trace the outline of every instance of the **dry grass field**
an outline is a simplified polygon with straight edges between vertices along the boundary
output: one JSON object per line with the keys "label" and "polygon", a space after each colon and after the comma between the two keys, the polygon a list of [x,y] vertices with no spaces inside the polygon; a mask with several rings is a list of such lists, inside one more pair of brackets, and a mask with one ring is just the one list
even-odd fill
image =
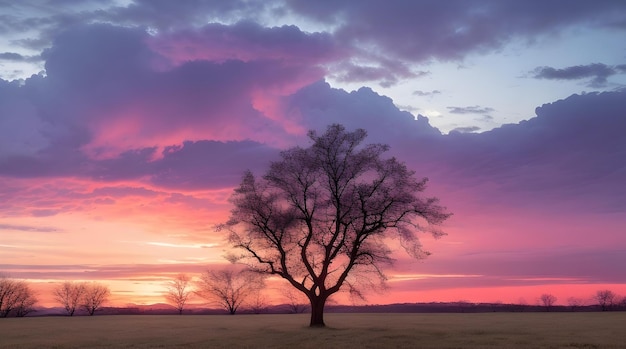
{"label": "dry grass field", "polygon": [[308,315],[215,315],[159,316],[155,315],[74,317],[45,317],[0,319],[0,348],[295,348],[299,349],[310,348],[626,348],[626,312],[591,313],[489,313],[465,314],[326,314],[327,329],[308,329]]}

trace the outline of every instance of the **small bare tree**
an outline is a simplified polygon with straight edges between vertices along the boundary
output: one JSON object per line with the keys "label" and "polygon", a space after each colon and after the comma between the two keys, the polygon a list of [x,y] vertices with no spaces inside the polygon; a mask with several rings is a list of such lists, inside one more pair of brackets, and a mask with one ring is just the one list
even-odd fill
{"label": "small bare tree", "polygon": [[251,296],[247,306],[254,314],[260,314],[266,312],[267,312],[269,306],[269,302],[266,296],[259,290],[260,291]]}
{"label": "small bare tree", "polygon": [[18,317],[21,317],[26,315],[32,311],[34,306],[37,301],[32,290],[26,281],[12,279],[5,276],[0,276],[0,317],[7,317],[12,314]]}
{"label": "small bare tree", "polygon": [[93,316],[95,312],[101,308],[108,298],[110,294],[110,290],[108,286],[97,282],[92,282],[84,284],[84,288],[81,305],[87,311],[90,316]]}
{"label": "small bare tree", "polygon": [[60,303],[64,308],[69,316],[73,316],[77,308],[81,303],[85,289],[85,283],[79,282],[65,281],[60,284],[53,290],[53,294],[56,301]]}
{"label": "small bare tree", "polygon": [[203,298],[216,303],[229,312],[229,314],[234,315],[248,297],[257,293],[264,287],[264,279],[262,275],[246,270],[237,271],[233,269],[224,269],[220,270],[208,270],[202,274],[198,283],[196,293]]}
{"label": "small bare tree", "polygon": [[179,315],[183,313],[183,310],[192,292],[190,288],[191,278],[186,274],[178,274],[175,278],[167,282],[166,286],[166,290],[165,297],[170,304],[174,306],[177,310]]}
{"label": "small bare tree", "polygon": [[596,292],[595,298],[603,311],[609,310],[614,304],[617,297],[615,293],[610,290],[600,290]]}
{"label": "small bare tree", "polygon": [[551,294],[542,294],[540,298],[540,300],[543,305],[546,309],[546,311],[550,311],[550,308],[556,303],[557,299],[557,297]]}
{"label": "small bare tree", "polygon": [[584,306],[585,305],[585,301],[583,299],[574,297],[569,297],[567,300],[567,302],[571,309],[574,310],[578,309]]}
{"label": "small bare tree", "polygon": [[308,310],[309,306],[308,306],[306,297],[302,293],[298,292],[295,288],[287,287],[283,289],[282,294],[290,313],[294,313],[295,314],[299,313],[303,313]]}

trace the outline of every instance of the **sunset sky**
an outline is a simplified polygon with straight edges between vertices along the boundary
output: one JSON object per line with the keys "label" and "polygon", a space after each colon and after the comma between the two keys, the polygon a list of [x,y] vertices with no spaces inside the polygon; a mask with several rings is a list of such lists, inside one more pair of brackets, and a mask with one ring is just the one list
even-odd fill
{"label": "sunset sky", "polygon": [[369,303],[451,301],[535,303],[542,293],[553,293],[563,305],[570,296],[589,301],[596,290],[607,289],[626,297],[626,2],[622,0],[364,1],[254,1],[238,0],[192,1],[0,0],[0,272],[35,283],[43,305],[52,305],[49,289],[63,280],[97,280],[111,286],[111,305],[163,303],[164,282],[181,271],[193,275],[217,264],[225,265],[228,245],[214,226],[228,219],[230,194],[247,168],[261,175],[284,148],[308,145],[307,130],[323,131],[331,122],[368,130],[367,142],[389,143],[391,152],[421,176],[430,178],[427,195],[437,197],[454,215],[442,227],[448,235],[436,241],[424,234],[421,242],[433,255],[417,262],[398,249],[395,266],[387,271],[390,289],[384,294],[369,293]]}

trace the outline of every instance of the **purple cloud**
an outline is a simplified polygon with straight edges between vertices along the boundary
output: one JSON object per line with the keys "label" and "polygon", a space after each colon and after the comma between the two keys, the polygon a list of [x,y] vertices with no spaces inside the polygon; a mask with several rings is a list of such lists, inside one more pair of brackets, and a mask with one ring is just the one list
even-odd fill
{"label": "purple cloud", "polygon": [[[408,2],[367,0],[356,3],[341,1],[332,2],[286,1],[279,0],[262,2],[237,1],[189,1],[173,4],[167,1],[149,1],[141,0],[122,5],[112,2],[95,6],[86,1],[79,10],[69,3],[51,4],[35,4],[25,1],[12,5],[21,10],[3,17],[4,31],[11,34],[27,31],[39,32],[39,37],[13,40],[12,44],[38,49],[49,47],[52,40],[66,28],[83,23],[108,23],[154,33],[155,42],[164,37],[172,40],[156,44],[163,53],[173,48],[186,49],[188,58],[201,54],[207,57],[212,49],[221,55],[232,54],[225,59],[247,59],[250,51],[258,55],[300,57],[306,62],[323,59],[337,77],[346,81],[378,81],[384,86],[392,86],[399,78],[420,76],[420,72],[412,72],[412,63],[428,63],[431,60],[460,60],[471,53],[497,50],[518,37],[531,44],[538,35],[548,35],[573,27],[586,26],[624,28],[618,24],[625,22],[626,5],[618,0],[600,2],[556,0],[546,2],[492,1],[485,0],[469,1],[456,0],[443,2],[431,1]],[[295,16],[321,24],[319,33],[305,33],[294,25],[275,28],[262,27],[263,18],[291,19]],[[207,48],[189,47],[190,43],[202,44]],[[333,28],[324,32],[324,27]]]}
{"label": "purple cloud", "polygon": [[19,225],[5,224],[0,224],[0,231],[5,230],[9,230],[26,232],[45,233],[57,233],[61,231],[60,229],[54,227],[42,226]]}
{"label": "purple cloud", "polygon": [[444,60],[457,60],[472,52],[497,49],[516,37],[531,39],[535,36],[586,23],[604,26],[612,26],[618,21],[623,21],[626,5],[621,1],[611,1],[591,2],[582,0],[574,1],[561,0],[542,2],[521,2],[512,0],[498,1],[425,1],[413,2],[399,1],[383,2],[371,0],[355,3],[343,1],[323,2],[312,2],[304,0],[286,2],[288,9],[298,14],[328,25],[337,25],[336,36],[349,45],[360,47],[375,46],[380,51],[399,60],[424,61],[433,58]]}
{"label": "purple cloud", "polygon": [[219,62],[227,60],[238,60],[246,62],[253,60],[283,60],[295,65],[313,65],[335,61],[349,54],[349,50],[339,45],[330,33],[305,33],[295,26],[265,27],[251,21],[241,21],[231,25],[227,25],[216,23],[207,24],[199,28],[181,30],[162,34],[150,39],[150,46],[158,52],[169,57],[174,61],[181,62],[200,59]]}
{"label": "purple cloud", "polygon": [[422,97],[423,96],[431,96],[439,94],[443,93],[442,92],[438,90],[426,91],[416,90],[411,94]]}
{"label": "purple cloud", "polygon": [[151,175],[151,180],[155,185],[171,188],[218,188],[231,186],[239,182],[244,171],[249,169],[258,172],[262,172],[270,162],[278,158],[278,150],[252,141],[232,142],[200,141],[196,142],[186,142],[181,146],[167,147],[163,152],[164,158],[154,163],[155,170]]}
{"label": "purple cloud", "polygon": [[476,132],[480,130],[480,127],[474,126],[470,126],[466,127],[460,127],[454,128],[451,132],[465,133],[469,133]]}
{"label": "purple cloud", "polygon": [[0,53],[0,60],[12,61],[17,62],[32,62],[41,61],[41,57],[37,56],[26,56],[18,53],[12,52],[4,52]]}
{"label": "purple cloud", "polygon": [[[455,184],[465,181],[491,181],[513,192],[563,191],[569,199],[587,195],[603,207],[625,205],[610,194],[620,191],[612,187],[624,179],[622,158],[617,150],[624,146],[615,132],[623,129],[624,91],[576,96],[537,108],[537,118],[478,134],[454,132],[444,136],[423,117],[398,110],[392,100],[364,87],[351,93],[332,88],[322,80],[312,83],[306,68],[269,60],[262,53],[259,61],[228,60],[223,62],[199,61],[175,64],[150,48],[148,35],[141,30],[97,25],[76,27],[57,38],[53,47],[45,52],[47,76],[32,76],[22,84],[0,81],[0,110],[7,112],[10,127],[0,129],[1,140],[11,139],[19,145],[0,148],[0,175],[17,178],[76,176],[104,181],[141,180],[166,188],[215,188],[235,185],[244,169],[260,169],[276,156],[279,148],[307,142],[302,133],[287,131],[287,125],[296,125],[301,129],[323,130],[328,124],[340,122],[350,129],[360,127],[370,130],[370,141],[392,144],[393,151],[430,176],[440,175]],[[287,34],[305,35],[293,28],[281,28],[267,32],[263,28],[252,26],[245,30],[262,30],[269,40],[277,40]],[[484,114],[494,110],[488,106],[450,107],[450,113]],[[465,173],[459,180],[452,177],[459,172]],[[592,178],[604,178],[600,183]],[[524,181],[523,191],[518,181]]]}
{"label": "purple cloud", "polygon": [[131,280],[148,275],[156,276],[161,275],[162,279],[154,279],[160,281],[165,280],[170,278],[172,274],[183,273],[200,273],[206,269],[206,265],[198,263],[188,263],[162,264],[130,264],[96,265],[87,265],[75,264],[69,265],[7,264],[0,264],[0,270],[6,270],[13,276],[17,278],[35,279],[78,280],[90,279],[94,280],[111,279],[116,279]]}
{"label": "purple cloud", "polygon": [[494,109],[489,107],[473,106],[461,107],[449,106],[451,107],[446,107],[448,108],[450,113],[455,114],[488,114],[494,111]]}
{"label": "purple cloud", "polygon": [[609,66],[599,63],[593,63],[595,64],[572,66],[560,69],[558,69],[551,67],[538,67],[533,71],[534,75],[533,77],[539,79],[562,80],[576,80],[588,78],[591,78],[589,86],[594,87],[601,87],[607,85],[607,78],[614,75],[622,73],[626,73],[626,65]]}
{"label": "purple cloud", "polygon": [[[341,122],[349,129],[363,127],[369,131],[368,141],[391,144],[392,153],[404,159],[421,174],[446,182],[455,187],[473,186],[488,183],[507,195],[498,194],[499,198],[530,202],[534,196],[552,193],[554,200],[574,205],[584,205],[597,210],[617,210],[625,207],[626,188],[618,183],[626,182],[625,161],[621,150],[626,148],[625,140],[620,133],[626,126],[623,112],[626,108],[626,91],[622,91],[577,95],[536,108],[537,117],[482,133],[467,133],[453,132],[445,136],[430,125],[427,118],[399,111],[387,97],[379,96],[365,88],[350,93],[332,88],[325,83],[316,83],[289,97],[289,108],[298,111],[307,127],[320,130],[331,122]],[[479,106],[460,108],[463,112],[481,113],[489,110]],[[490,194],[482,193],[480,197],[489,198]]]}
{"label": "purple cloud", "polygon": [[[433,279],[417,280],[415,287],[421,289],[432,289],[444,287],[520,286],[529,285],[539,285],[549,283],[563,283],[563,279],[569,279],[579,283],[614,283],[618,284],[624,281],[618,268],[607,268],[606,265],[622,265],[626,260],[626,255],[618,249],[610,248],[601,250],[591,249],[570,249],[543,251],[539,250],[525,251],[487,252],[461,256],[463,263],[458,262],[459,257],[449,258],[438,256],[436,263],[425,263],[419,267],[421,273],[476,275],[476,278],[464,279]],[[412,262],[408,260],[399,262],[398,270],[402,270],[404,265],[411,266]],[[493,260],[499,260],[496,265]]]}

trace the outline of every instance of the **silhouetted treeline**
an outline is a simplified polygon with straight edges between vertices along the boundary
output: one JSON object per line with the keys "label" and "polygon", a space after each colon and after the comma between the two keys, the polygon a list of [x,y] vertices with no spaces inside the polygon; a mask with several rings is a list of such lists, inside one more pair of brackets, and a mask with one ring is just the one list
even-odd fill
{"label": "silhouetted treeline", "polygon": [[[546,312],[544,305],[529,305],[494,303],[433,302],[431,303],[403,303],[384,305],[329,305],[326,311],[330,313],[475,313],[498,312]],[[160,305],[116,307],[104,307],[100,310],[99,315],[170,315],[179,314],[177,308],[165,304]],[[564,305],[553,305],[549,312],[593,312],[602,311],[602,307],[597,304],[572,307]],[[229,314],[226,310],[219,308],[190,308],[185,310],[184,315],[218,315]],[[293,312],[289,304],[269,305],[263,313],[268,314],[289,314]],[[29,314],[29,316],[55,316],[63,314],[63,309],[54,308],[41,309],[35,313]],[[626,304],[617,304],[608,310],[613,311],[626,311]],[[252,310],[244,309],[237,314],[255,314]],[[306,309],[307,313],[311,310]]]}

